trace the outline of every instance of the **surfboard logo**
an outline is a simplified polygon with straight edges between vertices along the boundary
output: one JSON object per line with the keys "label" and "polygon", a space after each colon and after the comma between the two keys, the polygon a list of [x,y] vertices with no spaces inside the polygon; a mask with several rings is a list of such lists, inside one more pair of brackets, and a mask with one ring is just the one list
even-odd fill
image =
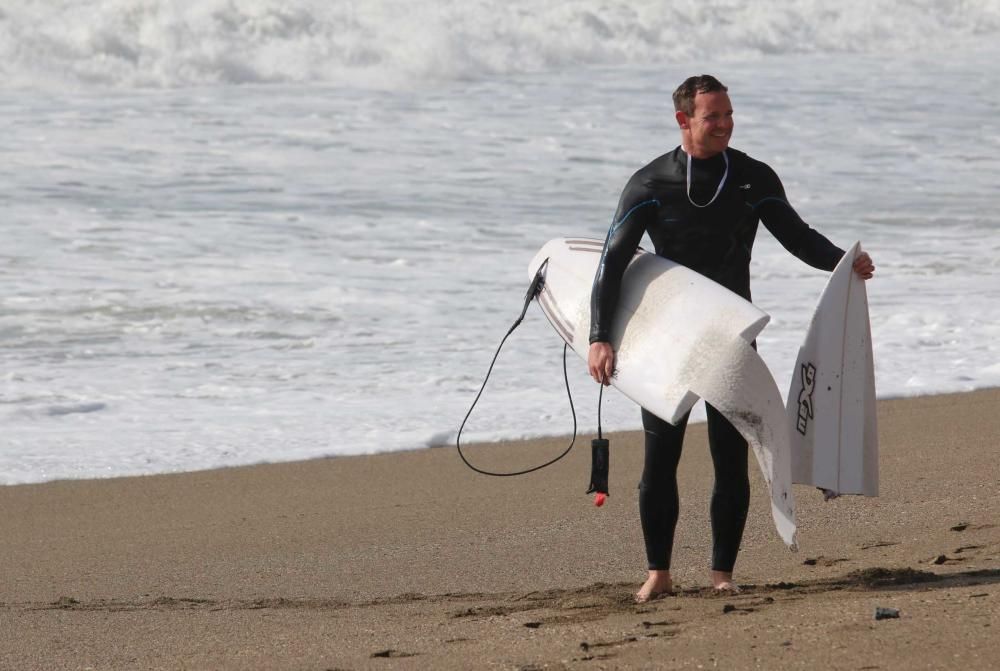
{"label": "surfboard logo", "polygon": [[814,412],[812,395],[814,390],[816,367],[811,363],[806,363],[801,365],[800,374],[802,388],[798,397],[798,412],[796,428],[800,434],[806,435],[808,421],[814,417]]}

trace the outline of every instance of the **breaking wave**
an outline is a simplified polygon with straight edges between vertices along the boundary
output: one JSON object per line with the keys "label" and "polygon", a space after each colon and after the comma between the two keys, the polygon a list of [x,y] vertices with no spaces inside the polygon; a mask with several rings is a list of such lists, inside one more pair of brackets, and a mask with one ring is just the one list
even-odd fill
{"label": "breaking wave", "polygon": [[692,60],[743,58],[784,53],[904,52],[992,42],[1000,31],[1000,0],[959,1],[949,0],[796,0],[780,3],[746,3],[729,0],[675,0],[671,2],[590,0],[546,6],[525,0],[500,3],[483,0],[367,0],[360,2],[309,0],[291,3],[282,0],[96,0],[85,4],[70,0],[35,1],[17,5],[0,3],[0,77],[6,87],[45,87],[114,88],[317,82],[382,88],[592,65],[655,64],[675,59]]}

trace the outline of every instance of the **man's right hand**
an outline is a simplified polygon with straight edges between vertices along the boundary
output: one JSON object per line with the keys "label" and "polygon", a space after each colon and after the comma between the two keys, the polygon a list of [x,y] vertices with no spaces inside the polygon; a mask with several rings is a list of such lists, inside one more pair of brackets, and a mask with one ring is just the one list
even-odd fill
{"label": "man's right hand", "polygon": [[613,349],[610,343],[598,341],[591,344],[588,354],[588,366],[591,376],[598,382],[602,382],[608,386],[614,372],[615,354]]}

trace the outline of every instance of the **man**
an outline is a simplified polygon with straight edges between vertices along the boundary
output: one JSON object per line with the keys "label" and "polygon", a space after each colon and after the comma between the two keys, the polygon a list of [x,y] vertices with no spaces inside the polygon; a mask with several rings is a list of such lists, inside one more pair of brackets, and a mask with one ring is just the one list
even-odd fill
{"label": "man", "polygon": [[[657,254],[687,266],[750,300],[749,271],[752,245],[760,222],[794,255],[811,266],[831,272],[845,252],[807,225],[786,200],[782,184],[772,168],[728,146],[733,130],[733,109],[725,86],[709,74],[688,78],[673,94],[675,117],[681,132],[681,145],[636,172],[624,188],[594,281],[591,301],[592,317],[588,366],[593,379],[608,384],[613,374],[615,354],[608,340],[623,274],[644,233],[648,233]],[[687,416],[674,426],[642,409],[645,436],[645,464],[639,487],[639,507],[649,569],[648,579],[636,595],[639,603],[672,590],[670,559],[679,506],[676,478]],[[746,441],[718,411],[707,405],[708,432],[716,479],[710,508],[713,543],[711,578],[716,590],[736,590],[732,574],[743,533],[749,502]],[[854,271],[866,280],[872,277],[875,268],[868,254],[861,252],[853,262]]]}

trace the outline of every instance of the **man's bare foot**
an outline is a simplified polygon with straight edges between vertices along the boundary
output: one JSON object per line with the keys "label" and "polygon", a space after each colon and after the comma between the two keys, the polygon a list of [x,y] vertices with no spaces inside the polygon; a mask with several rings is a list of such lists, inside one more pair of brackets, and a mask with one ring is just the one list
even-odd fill
{"label": "man's bare foot", "polygon": [[663,570],[649,570],[649,574],[647,580],[640,589],[635,596],[635,603],[644,603],[663,594],[669,594],[673,592],[672,583],[672,579],[669,571]]}
{"label": "man's bare foot", "polygon": [[717,571],[713,570],[711,574],[714,589],[718,592],[738,593],[742,591],[740,589],[732,580],[732,573],[730,572]]}

